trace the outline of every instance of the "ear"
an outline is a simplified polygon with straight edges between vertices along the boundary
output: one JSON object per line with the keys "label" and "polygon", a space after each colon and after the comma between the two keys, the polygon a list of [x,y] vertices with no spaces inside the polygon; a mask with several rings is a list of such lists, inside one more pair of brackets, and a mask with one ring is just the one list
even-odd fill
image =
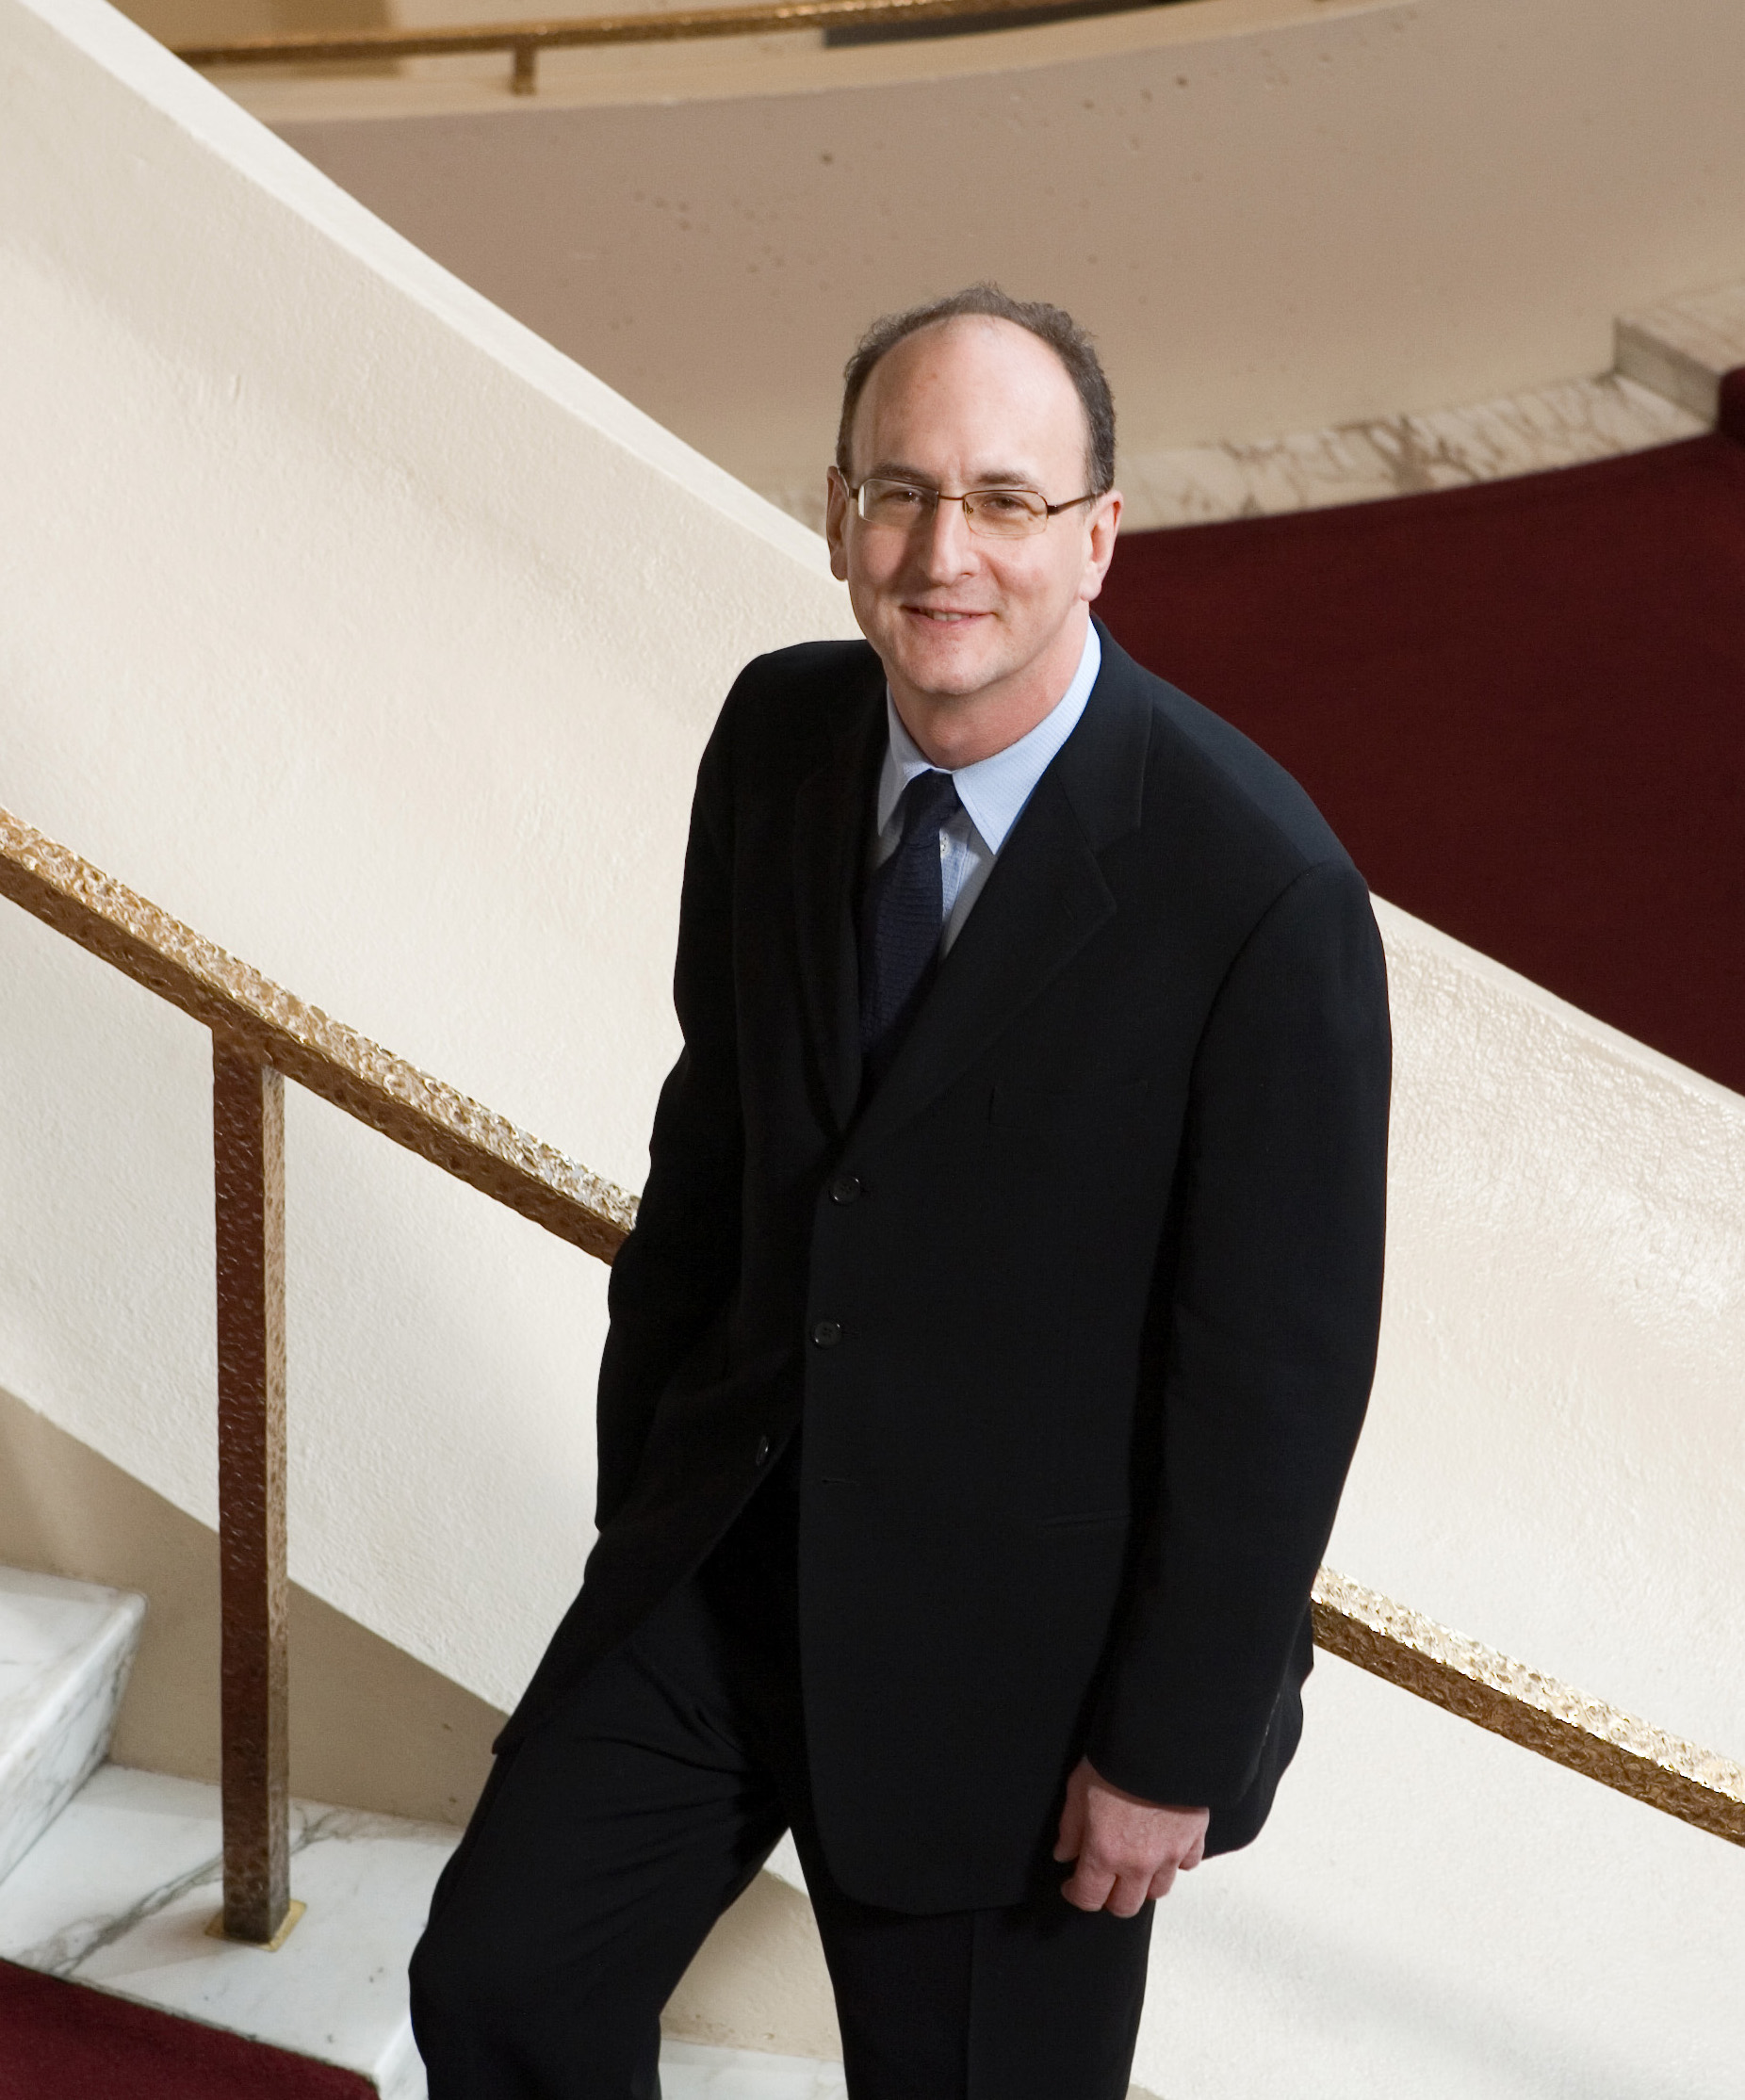
{"label": "ear", "polygon": [[845,541],[850,502],[846,482],[839,468],[833,464],[827,471],[825,536],[829,551],[832,575],[839,580],[846,580],[848,572]]}
{"label": "ear", "polygon": [[1079,594],[1085,603],[1094,600],[1099,594],[1115,552],[1119,521],[1123,507],[1123,498],[1119,491],[1111,489],[1092,506],[1087,526],[1086,558]]}

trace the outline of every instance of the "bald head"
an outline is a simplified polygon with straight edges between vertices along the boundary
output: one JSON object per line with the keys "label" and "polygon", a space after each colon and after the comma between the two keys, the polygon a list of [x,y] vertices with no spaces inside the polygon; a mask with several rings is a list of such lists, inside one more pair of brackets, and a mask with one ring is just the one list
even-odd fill
{"label": "bald head", "polygon": [[903,338],[871,370],[856,408],[849,437],[851,478],[857,481],[870,474],[905,476],[943,439],[963,460],[972,478],[954,486],[1019,485],[1037,488],[1054,501],[1091,491],[1090,433],[1083,404],[1070,377],[1052,349],[1027,331],[1004,319],[972,316],[938,320]]}
{"label": "bald head", "polygon": [[880,363],[900,344],[916,334],[953,319],[974,317],[1007,321],[1052,350],[1075,388],[1084,414],[1087,452],[1085,486],[1100,494],[1113,485],[1115,467],[1115,413],[1109,387],[1090,335],[1063,309],[1044,301],[1015,300],[992,284],[983,283],[940,299],[879,318],[865,332],[846,367],[836,452],[837,466],[845,475],[850,474],[853,431],[861,396]]}

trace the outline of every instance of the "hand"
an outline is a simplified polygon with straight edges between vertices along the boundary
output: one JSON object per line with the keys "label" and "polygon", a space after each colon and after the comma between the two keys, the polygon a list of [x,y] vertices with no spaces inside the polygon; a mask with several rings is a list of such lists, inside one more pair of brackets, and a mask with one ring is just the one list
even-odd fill
{"label": "hand", "polygon": [[1190,1871],[1202,1860],[1210,1810],[1158,1805],[1104,1782],[1086,1758],[1081,1760],[1069,1778],[1053,1859],[1078,1863],[1062,1892],[1068,1901],[1085,1912],[1108,1911],[1119,1918],[1135,1915],[1146,1901],[1166,1895],[1178,1871]]}

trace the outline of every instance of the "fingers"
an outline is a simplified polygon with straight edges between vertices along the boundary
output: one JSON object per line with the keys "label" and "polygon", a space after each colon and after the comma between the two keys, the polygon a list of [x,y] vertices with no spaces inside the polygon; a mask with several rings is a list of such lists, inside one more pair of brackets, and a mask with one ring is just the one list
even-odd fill
{"label": "fingers", "polygon": [[1102,1907],[1114,1916],[1125,1919],[1136,1915],[1149,1898],[1150,1891],[1146,1881],[1123,1876],[1117,1880]]}
{"label": "fingers", "polygon": [[1088,1861],[1081,1858],[1077,1869],[1063,1886],[1062,1893],[1066,1899],[1075,1907],[1086,1913],[1101,1911],[1116,1884],[1116,1878],[1110,1871],[1093,1866]]}
{"label": "fingers", "polygon": [[1074,1875],[1063,1885],[1062,1894],[1075,1907],[1089,1913],[1105,1910],[1115,1916],[1127,1919],[1136,1914],[1154,1893],[1161,1893],[1141,1875],[1117,1873],[1082,1858]]}
{"label": "fingers", "polygon": [[1083,1758],[1068,1779],[1054,1853],[1055,1861],[1077,1863],[1062,1892],[1068,1901],[1087,1913],[1103,1909],[1121,1918],[1135,1916],[1145,1903],[1168,1894],[1178,1872],[1194,1869],[1202,1860],[1209,1812],[1153,1803],[1111,1785]]}
{"label": "fingers", "polygon": [[1192,1871],[1203,1859],[1204,1840],[1202,1831],[1179,1858],[1166,1854],[1159,1861],[1154,1853],[1112,1859],[1104,1855],[1093,1841],[1082,1844],[1074,1855],[1077,1862],[1075,1872],[1063,1888],[1062,1894],[1076,1907],[1090,1913],[1101,1909],[1122,1918],[1133,1916],[1148,1902],[1167,1896],[1179,1872]]}

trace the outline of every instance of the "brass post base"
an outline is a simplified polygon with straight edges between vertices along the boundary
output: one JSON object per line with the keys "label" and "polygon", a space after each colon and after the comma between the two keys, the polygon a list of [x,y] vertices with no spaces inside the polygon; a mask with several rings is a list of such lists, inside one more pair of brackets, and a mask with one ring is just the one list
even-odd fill
{"label": "brass post base", "polygon": [[225,1931],[223,1911],[220,1911],[204,1929],[206,1936],[228,1941],[234,1945],[254,1947],[259,1951],[273,1952],[281,1948],[306,1910],[305,1902],[294,1898],[290,1903],[284,1919],[275,1934],[267,1942],[235,1939]]}

